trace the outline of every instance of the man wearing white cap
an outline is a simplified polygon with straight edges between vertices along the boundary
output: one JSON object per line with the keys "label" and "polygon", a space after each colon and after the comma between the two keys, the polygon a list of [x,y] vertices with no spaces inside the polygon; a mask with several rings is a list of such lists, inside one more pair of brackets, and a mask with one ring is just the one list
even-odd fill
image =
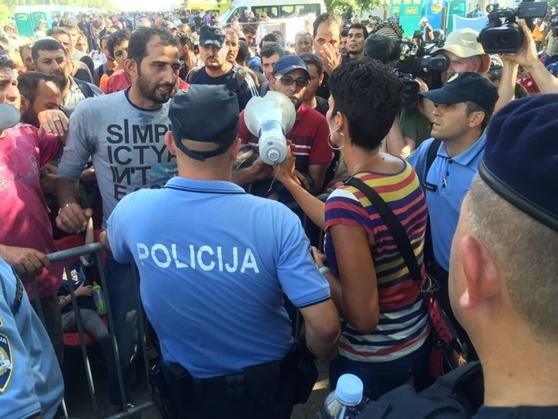
{"label": "man wearing white cap", "polygon": [[442,78],[444,82],[453,74],[463,72],[487,73],[490,67],[490,56],[486,54],[482,46],[478,41],[478,32],[468,28],[464,28],[451,33],[447,38],[444,46],[433,50],[433,55],[443,55],[447,57],[450,63],[448,69],[442,73]]}

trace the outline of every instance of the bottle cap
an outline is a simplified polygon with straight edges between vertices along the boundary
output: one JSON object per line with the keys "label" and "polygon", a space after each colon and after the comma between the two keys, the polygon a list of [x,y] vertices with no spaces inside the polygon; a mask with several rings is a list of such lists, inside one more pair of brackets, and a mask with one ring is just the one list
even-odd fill
{"label": "bottle cap", "polygon": [[361,380],[355,375],[351,374],[344,374],[339,377],[335,391],[335,394],[338,401],[345,405],[350,406],[355,406],[359,404],[362,400],[363,394],[363,384]]}

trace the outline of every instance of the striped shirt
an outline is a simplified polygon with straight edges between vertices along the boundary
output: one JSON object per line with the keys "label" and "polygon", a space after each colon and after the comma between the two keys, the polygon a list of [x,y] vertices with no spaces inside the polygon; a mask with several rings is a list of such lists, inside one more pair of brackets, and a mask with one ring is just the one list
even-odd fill
{"label": "striped shirt", "polygon": [[[339,350],[340,355],[349,359],[362,362],[386,362],[398,359],[413,352],[422,346],[429,333],[428,315],[417,283],[413,280],[390,232],[374,207],[362,193],[352,186],[345,185],[329,195],[326,205],[326,232],[334,225],[359,226],[365,229],[373,244],[371,248],[378,283],[380,316],[378,326],[371,334],[361,334],[346,321],[342,321],[342,335]],[[389,175],[365,172],[354,175],[374,189],[390,207],[407,232],[419,263],[422,267],[424,242],[427,220],[427,206],[417,175],[407,162],[404,170],[395,175]],[[330,238],[326,236],[325,251],[334,274],[338,276],[338,269],[333,245]]]}

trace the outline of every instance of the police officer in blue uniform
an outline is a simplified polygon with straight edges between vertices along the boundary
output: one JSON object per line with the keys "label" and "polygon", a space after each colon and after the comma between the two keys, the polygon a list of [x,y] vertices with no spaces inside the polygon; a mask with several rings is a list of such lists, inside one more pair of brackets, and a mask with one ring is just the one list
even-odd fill
{"label": "police officer in blue uniform", "polygon": [[486,78],[476,73],[465,72],[454,74],[442,88],[420,94],[434,103],[435,109],[433,113],[432,138],[424,141],[408,159],[413,166],[425,190],[429,216],[429,233],[427,239],[425,254],[425,262],[430,275],[436,279],[440,289],[439,299],[443,307],[456,326],[459,336],[464,343],[469,343],[466,335],[453,317],[448,295],[448,275],[451,243],[458,221],[461,204],[482,159],[486,142],[484,131],[488,124],[498,98],[497,87]]}
{"label": "police officer in blue uniform", "polygon": [[222,86],[192,85],[189,90],[174,97],[168,110],[173,132],[166,137],[167,148],[177,157],[178,174],[160,190],[139,190],[125,197],[117,206],[108,221],[108,240],[115,259],[122,263],[135,262],[139,269],[142,301],[147,315],[160,341],[164,374],[178,417],[207,418],[289,418],[294,403],[306,400],[314,381],[305,374],[313,368],[293,345],[291,322],[284,307],[284,294],[299,309],[305,322],[306,346],[317,357],[326,361],[334,356],[340,332],[338,315],[330,297],[329,286],[316,267],[308,251],[309,244],[298,217],[281,203],[249,195],[230,179],[240,144],[237,138],[239,109],[236,95]]}
{"label": "police officer in blue uniform", "polygon": [[31,306],[20,280],[14,274],[11,267],[0,258],[0,418],[54,417],[63,397],[64,388],[62,376],[56,356],[45,329]]}

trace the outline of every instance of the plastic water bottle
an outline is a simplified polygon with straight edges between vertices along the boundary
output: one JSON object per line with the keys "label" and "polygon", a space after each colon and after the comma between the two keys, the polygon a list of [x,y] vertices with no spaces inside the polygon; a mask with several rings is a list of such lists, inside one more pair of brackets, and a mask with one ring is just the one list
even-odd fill
{"label": "plastic water bottle", "polygon": [[335,390],[327,396],[322,408],[321,419],[355,419],[364,407],[365,403],[363,396],[363,383],[356,375],[350,374],[344,374],[339,377]]}
{"label": "plastic water bottle", "polygon": [[92,293],[97,312],[100,316],[106,314],[107,308],[106,310],[106,305],[101,287],[97,284],[99,283],[94,282],[94,284],[92,287]]}

